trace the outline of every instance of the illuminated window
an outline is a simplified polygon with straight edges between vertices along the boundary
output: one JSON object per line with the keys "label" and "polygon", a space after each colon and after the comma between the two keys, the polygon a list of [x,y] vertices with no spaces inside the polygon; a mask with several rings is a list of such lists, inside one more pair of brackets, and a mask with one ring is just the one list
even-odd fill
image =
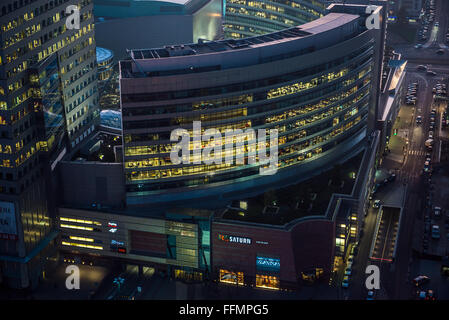
{"label": "illuminated window", "polygon": [[219,272],[219,281],[224,283],[228,283],[238,285],[244,285],[244,276],[243,272],[234,272],[222,269],[220,269]]}
{"label": "illuminated window", "polygon": [[273,289],[277,290],[280,289],[280,282],[279,277],[266,275],[262,275],[256,274],[256,287],[262,288]]}
{"label": "illuminated window", "polygon": [[93,228],[89,227],[79,226],[74,225],[60,224],[61,227],[64,228],[76,229],[89,231],[93,231]]}
{"label": "illuminated window", "polygon": [[75,236],[70,236],[68,237],[72,240],[82,241],[89,242],[94,242],[94,239],[90,238],[81,237]]}
{"label": "illuminated window", "polygon": [[90,245],[84,244],[75,243],[62,241],[62,245],[71,246],[79,247],[84,248],[100,250],[103,250],[103,247],[101,246]]}
{"label": "illuminated window", "polygon": [[70,218],[64,217],[60,217],[60,220],[63,221],[79,223],[86,224],[93,224],[101,226],[101,223],[100,223],[96,221],[87,220],[79,219]]}

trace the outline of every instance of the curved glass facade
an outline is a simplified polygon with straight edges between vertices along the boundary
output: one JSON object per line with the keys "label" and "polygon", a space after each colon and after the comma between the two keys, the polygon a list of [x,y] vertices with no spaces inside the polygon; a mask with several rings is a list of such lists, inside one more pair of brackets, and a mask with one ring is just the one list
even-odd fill
{"label": "curved glass facade", "polygon": [[100,81],[104,81],[109,79],[112,74],[113,70],[113,62],[114,56],[111,50],[99,47],[96,47],[96,56],[98,68],[98,78]]}
{"label": "curved glass facade", "polygon": [[325,10],[325,6],[323,2],[314,0],[273,0],[269,1],[263,0],[225,0],[224,30],[225,38],[233,38],[235,39],[264,34],[303,24],[314,20],[323,16]]}
{"label": "curved glass facade", "polygon": [[[375,64],[375,40],[354,15],[329,17],[323,24],[328,23],[327,36],[310,33],[311,28],[300,29],[304,34],[293,35],[293,30],[244,39],[249,43],[257,43],[245,47],[252,57],[257,55],[259,63],[234,61],[234,53],[244,52],[233,39],[182,48],[189,55],[173,54],[179,59],[175,62],[170,51],[150,49],[133,53],[135,61],[121,61],[121,97],[124,145],[124,169],[128,197],[140,198],[146,201],[159,194],[169,194],[173,198],[173,192],[182,191],[183,195],[195,190],[204,190],[213,195],[213,189],[244,190],[243,184],[257,185],[263,188],[272,181],[279,181],[284,177],[295,176],[301,171],[299,180],[315,175],[314,171],[328,167],[356,149],[365,136],[372,107]],[[272,177],[260,177],[260,166],[247,161],[259,145],[246,143],[242,148],[232,142],[232,157],[243,152],[244,164],[222,162],[209,164],[196,158],[195,151],[214,145],[226,150],[228,141],[222,136],[221,140],[204,140],[197,145],[192,138],[194,121],[201,121],[201,135],[209,128],[222,132],[239,129],[278,129],[278,150],[277,173]],[[170,140],[172,131],[183,127],[190,134],[189,157],[190,163],[173,164],[169,155],[179,141]],[[315,37],[316,48],[312,51],[303,45],[308,37]],[[344,35],[338,30],[335,17],[346,31]],[[183,63],[190,66],[192,60],[197,63],[196,68],[182,68]],[[334,31],[342,36],[344,41],[328,35]],[[246,136],[242,133],[234,142],[244,141]],[[284,48],[279,45],[279,39],[286,39]],[[233,48],[223,50],[225,44]],[[245,56],[236,54],[237,60]]]}

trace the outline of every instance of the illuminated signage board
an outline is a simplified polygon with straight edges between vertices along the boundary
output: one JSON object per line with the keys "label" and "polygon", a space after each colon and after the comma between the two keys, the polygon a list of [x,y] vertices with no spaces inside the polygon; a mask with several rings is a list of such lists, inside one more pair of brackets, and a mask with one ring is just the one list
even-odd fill
{"label": "illuminated signage board", "polygon": [[110,248],[112,252],[126,253],[126,249],[125,244],[124,242],[115,240],[111,240]]}
{"label": "illuminated signage board", "polygon": [[124,246],[124,242],[113,240],[111,240],[111,245]]}
{"label": "illuminated signage board", "polygon": [[10,202],[6,202],[0,201],[0,239],[14,240],[18,240],[17,233],[14,203]]}
{"label": "illuminated signage board", "polygon": [[276,271],[280,270],[280,259],[274,258],[265,257],[257,256],[256,259],[256,264],[259,269],[275,270]]}
{"label": "illuminated signage board", "polygon": [[251,245],[251,240],[250,238],[235,236],[228,235],[218,234],[218,238],[222,241],[233,243],[238,243]]}
{"label": "illuminated signage board", "polygon": [[118,227],[117,223],[112,222],[108,222],[108,227],[111,229],[107,230],[112,233],[115,233],[117,230],[117,225]]}

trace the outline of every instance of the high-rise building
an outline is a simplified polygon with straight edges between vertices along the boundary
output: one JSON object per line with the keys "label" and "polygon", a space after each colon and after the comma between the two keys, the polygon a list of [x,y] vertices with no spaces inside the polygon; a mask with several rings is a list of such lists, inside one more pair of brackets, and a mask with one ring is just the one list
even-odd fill
{"label": "high-rise building", "polygon": [[[3,281],[12,287],[21,288],[35,285],[43,274],[44,263],[51,250],[55,235],[52,224],[52,200],[49,176],[57,161],[66,153],[74,152],[83,140],[93,132],[99,120],[95,45],[92,0],[5,0],[0,3],[0,117],[1,121],[0,152],[0,202],[2,223],[0,229],[0,271]],[[66,18],[77,11],[65,12],[68,5],[77,5],[80,15],[80,29],[66,29]]]}

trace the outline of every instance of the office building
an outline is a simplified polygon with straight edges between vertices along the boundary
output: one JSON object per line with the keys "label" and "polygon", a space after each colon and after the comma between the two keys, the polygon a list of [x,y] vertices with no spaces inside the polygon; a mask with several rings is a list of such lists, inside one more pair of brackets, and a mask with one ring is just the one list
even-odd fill
{"label": "office building", "polygon": [[317,0],[308,0],[304,1],[288,0],[256,1],[252,0],[227,0],[223,2],[225,6],[223,14],[224,16],[224,28],[225,38],[242,38],[269,33],[300,25],[314,20],[323,16],[325,12],[325,2]]}
{"label": "office building", "polygon": [[[93,132],[99,119],[95,54],[94,26],[91,0],[13,0],[5,0],[0,3],[0,91],[1,147],[0,196],[2,219],[8,222],[8,226],[2,225],[0,244],[0,271],[3,281],[9,286],[16,288],[35,286],[44,274],[45,261],[54,248],[57,233],[52,222],[54,199],[50,179],[57,162],[64,154],[72,152]],[[74,4],[78,6],[80,14],[80,29],[66,29],[66,7]]]}
{"label": "office building", "polygon": [[[321,18],[300,26],[273,33],[238,40],[234,39],[176,46],[168,48],[131,50],[131,59],[120,63],[121,106],[123,119],[124,163],[128,204],[137,205],[159,202],[205,198],[210,197],[215,202],[223,198],[232,198],[242,192],[257,192],[268,185],[285,184],[290,179],[305,179],[324,170],[337,161],[344,161],[359,151],[361,145],[374,128],[378,100],[379,80],[378,71],[382,62],[383,43],[378,30],[366,30],[364,6],[333,6],[330,13]],[[171,164],[170,152],[176,143],[170,141],[171,130],[183,127],[191,132],[193,121],[201,121],[202,130],[215,128],[223,132],[227,129],[279,129],[279,155],[277,173],[270,176],[259,175],[259,166],[230,164]]]}

